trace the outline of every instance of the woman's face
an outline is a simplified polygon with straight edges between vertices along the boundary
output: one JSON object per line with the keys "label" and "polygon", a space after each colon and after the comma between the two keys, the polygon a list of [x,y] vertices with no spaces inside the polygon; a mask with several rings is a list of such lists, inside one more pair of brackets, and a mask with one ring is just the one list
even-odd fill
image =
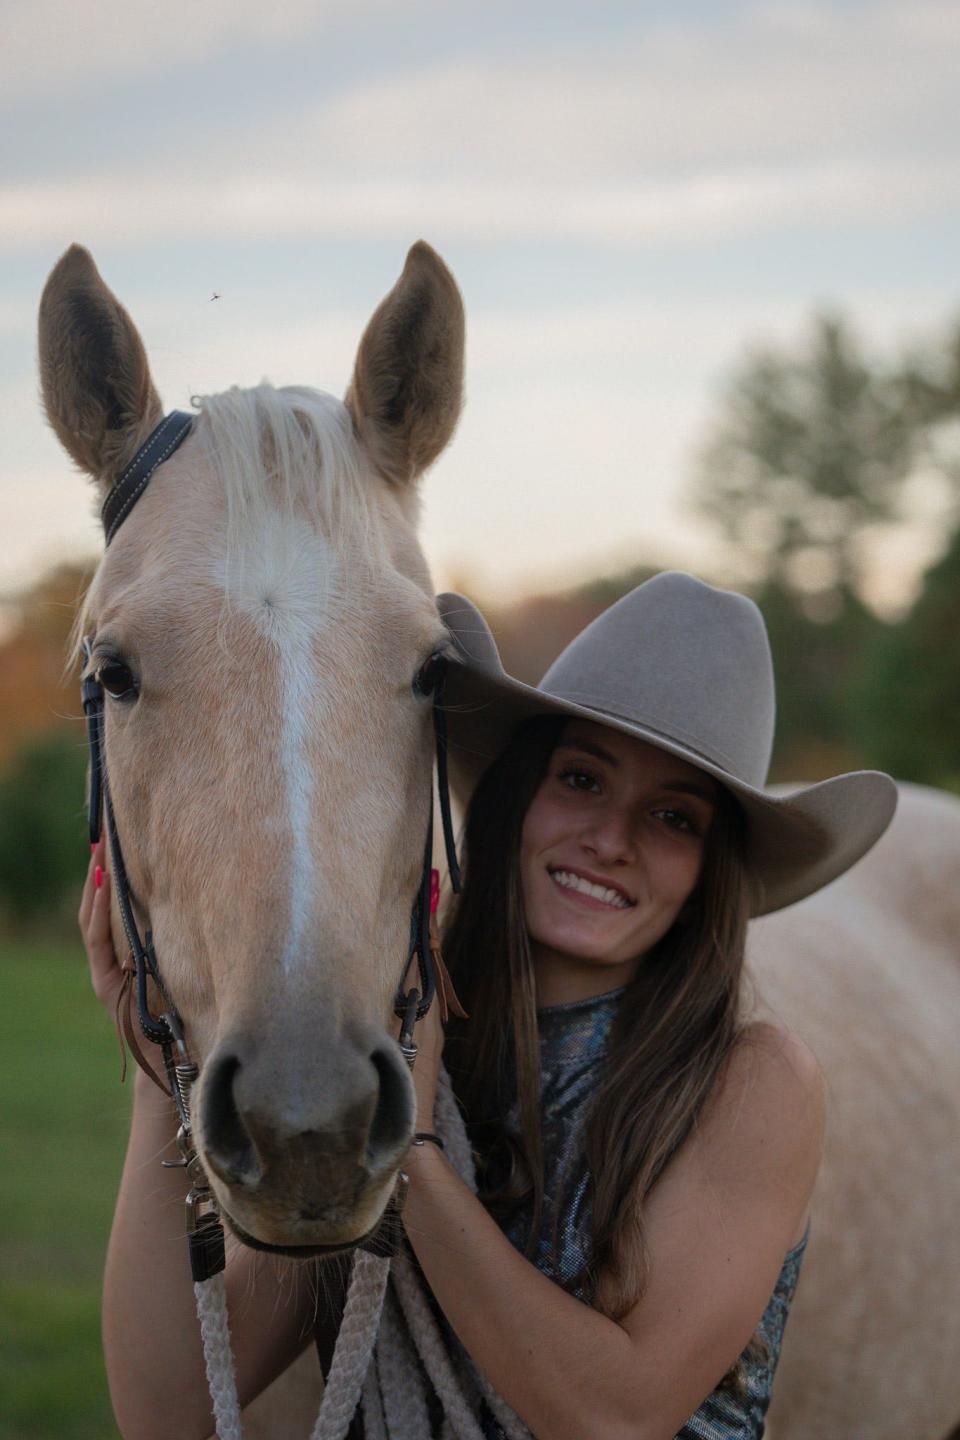
{"label": "woman's face", "polygon": [[629,981],[643,955],[670,929],[695,887],[701,873],[705,840],[715,809],[716,783],[700,769],[640,740],[587,721],[573,720],[565,725],[542,782],[527,811],[521,836],[520,865],[527,926],[541,991],[551,972],[564,972],[576,990],[577,980],[601,990]]}

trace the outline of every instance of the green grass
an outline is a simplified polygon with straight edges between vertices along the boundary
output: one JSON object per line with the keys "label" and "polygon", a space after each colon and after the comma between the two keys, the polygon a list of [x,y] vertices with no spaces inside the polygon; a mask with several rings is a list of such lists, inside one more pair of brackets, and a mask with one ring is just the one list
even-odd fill
{"label": "green grass", "polygon": [[0,1041],[4,1096],[0,1117],[0,1440],[117,1440],[101,1356],[99,1311],[102,1266],[127,1133],[130,1092],[119,1085],[119,1051],[112,1021],[94,999],[82,950],[0,942]]}

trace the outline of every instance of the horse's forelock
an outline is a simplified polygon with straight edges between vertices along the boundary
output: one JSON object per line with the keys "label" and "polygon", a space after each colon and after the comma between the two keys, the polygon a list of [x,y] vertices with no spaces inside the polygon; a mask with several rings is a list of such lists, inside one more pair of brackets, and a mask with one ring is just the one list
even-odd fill
{"label": "horse's forelock", "polygon": [[349,412],[337,397],[305,387],[276,388],[266,382],[249,389],[233,388],[217,395],[198,397],[198,434],[223,489],[227,516],[227,599],[231,591],[231,580],[241,576],[251,539],[259,535],[266,513],[296,514],[312,521],[331,545],[359,544],[367,554],[379,541],[368,483]]}

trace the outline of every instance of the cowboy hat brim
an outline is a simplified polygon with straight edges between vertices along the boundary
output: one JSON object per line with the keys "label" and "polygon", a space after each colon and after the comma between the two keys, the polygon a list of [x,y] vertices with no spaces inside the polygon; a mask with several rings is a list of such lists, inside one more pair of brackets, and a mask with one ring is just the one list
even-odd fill
{"label": "cowboy hat brim", "polygon": [[877,771],[857,771],[779,794],[750,785],[683,743],[632,720],[555,696],[510,677],[503,669],[492,634],[478,609],[463,596],[448,593],[438,597],[438,607],[456,648],[445,681],[444,696],[451,781],[458,800],[465,805],[486,768],[502,750],[520,722],[539,715],[577,716],[647,742],[704,770],[735,795],[747,819],[747,861],[759,891],[752,915],[763,915],[797,902],[831,882],[856,863],[887,829],[896,808],[898,790],[889,776]]}

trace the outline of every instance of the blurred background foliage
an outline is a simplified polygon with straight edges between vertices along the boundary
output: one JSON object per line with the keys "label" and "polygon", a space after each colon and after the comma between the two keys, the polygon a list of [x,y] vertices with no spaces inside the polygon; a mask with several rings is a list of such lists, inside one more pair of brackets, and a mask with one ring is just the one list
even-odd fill
{"label": "blurred background foliage", "polygon": [[[718,562],[712,580],[747,590],[760,603],[769,628],[778,683],[779,717],[771,780],[815,780],[844,768],[878,766],[902,778],[960,790],[960,330],[959,324],[890,360],[867,357],[847,319],[832,313],[813,316],[805,340],[792,350],[756,348],[733,364],[717,396],[714,415],[695,462],[689,492],[690,511],[714,529]],[[91,566],[56,568],[26,592],[8,599],[0,664],[0,925],[8,932],[70,930],[85,854],[83,782],[85,741],[75,672],[64,668],[72,621]],[[581,580],[562,593],[531,596],[505,606],[484,605],[509,672],[535,683],[564,644],[595,615],[658,568],[641,562],[624,572]],[[902,555],[932,554],[933,560],[910,592],[904,592]]]}

